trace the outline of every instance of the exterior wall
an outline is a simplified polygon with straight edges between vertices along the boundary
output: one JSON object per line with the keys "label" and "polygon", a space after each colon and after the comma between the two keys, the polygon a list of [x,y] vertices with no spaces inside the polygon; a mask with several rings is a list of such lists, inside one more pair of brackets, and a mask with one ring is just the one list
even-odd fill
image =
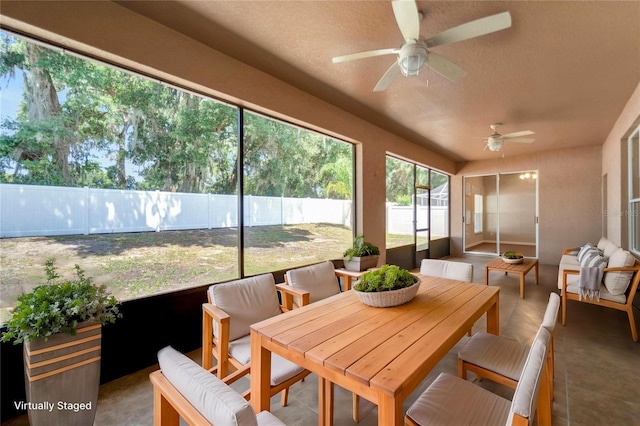
{"label": "exterior wall", "polygon": [[622,112],[607,138],[602,148],[602,174],[607,176],[607,185],[606,189],[607,199],[605,207],[606,211],[603,219],[607,237],[612,241],[628,250],[628,215],[628,192],[627,170],[628,166],[627,149],[627,140],[628,132],[640,124],[640,82]]}
{"label": "exterior wall", "polygon": [[91,56],[97,57],[164,80],[170,83],[298,124],[328,133],[333,136],[358,144],[358,160],[356,174],[356,230],[377,246],[385,248],[385,192],[379,188],[385,188],[385,156],[387,152],[394,152],[449,174],[455,173],[455,164],[451,160],[398,137],[258,70],[207,47],[118,5],[107,1],[59,2],[12,1],[2,3],[2,24],[7,28],[49,41]]}
{"label": "exterior wall", "polygon": [[588,241],[597,243],[602,233],[601,184],[602,151],[600,146],[573,149],[550,151],[528,156],[509,157],[461,164],[457,174],[451,178],[451,210],[452,214],[451,227],[452,232],[451,247],[451,255],[460,255],[463,251],[463,236],[462,215],[455,212],[462,212],[463,176],[496,173],[506,173],[530,170],[538,170],[539,188],[539,259],[542,264],[558,264],[564,247],[578,246]]}

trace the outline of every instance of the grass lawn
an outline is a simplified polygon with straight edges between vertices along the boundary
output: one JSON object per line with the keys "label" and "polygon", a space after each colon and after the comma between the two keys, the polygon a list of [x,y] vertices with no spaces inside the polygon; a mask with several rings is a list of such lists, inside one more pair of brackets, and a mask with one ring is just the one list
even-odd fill
{"label": "grass lawn", "polygon": [[[54,257],[62,277],[72,277],[74,264],[80,265],[97,284],[105,284],[118,299],[125,300],[190,287],[208,284],[238,277],[238,262],[237,258],[238,236],[236,228],[220,229],[111,234],[79,235],[43,237],[8,238],[0,239],[0,323],[8,320],[8,309],[14,306],[19,295],[44,282],[44,264],[46,259]],[[341,257],[343,251],[352,245],[352,231],[346,227],[328,224],[304,224],[292,226],[273,226],[245,228],[245,275],[252,275]]]}

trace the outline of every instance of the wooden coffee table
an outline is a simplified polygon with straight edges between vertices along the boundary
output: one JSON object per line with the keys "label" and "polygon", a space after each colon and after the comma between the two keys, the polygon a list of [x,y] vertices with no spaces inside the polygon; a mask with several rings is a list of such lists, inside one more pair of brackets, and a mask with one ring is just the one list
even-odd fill
{"label": "wooden coffee table", "polygon": [[525,258],[522,263],[516,264],[505,263],[501,258],[497,258],[485,265],[485,284],[489,286],[489,271],[491,270],[504,272],[505,274],[512,273],[516,273],[520,275],[520,297],[524,299],[525,297],[525,276],[531,269],[535,267],[535,283],[538,284],[539,268],[538,259],[534,258]]}

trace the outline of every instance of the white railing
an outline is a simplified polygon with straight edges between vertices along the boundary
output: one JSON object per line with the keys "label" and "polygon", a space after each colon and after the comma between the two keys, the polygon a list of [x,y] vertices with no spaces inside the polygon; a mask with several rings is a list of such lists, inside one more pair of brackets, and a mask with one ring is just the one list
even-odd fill
{"label": "white railing", "polygon": [[[233,195],[177,193],[156,191],[138,191],[29,185],[0,184],[0,238],[15,237],[136,232],[174,230],[223,228],[238,226],[237,213],[237,197]],[[327,223],[351,226],[352,205],[350,200],[252,196],[244,196],[245,211],[244,222],[246,226],[287,225],[306,223]],[[413,207],[394,206],[388,205],[387,210],[387,233],[413,235]],[[431,223],[432,235],[447,235],[448,225],[448,207],[431,207]]]}

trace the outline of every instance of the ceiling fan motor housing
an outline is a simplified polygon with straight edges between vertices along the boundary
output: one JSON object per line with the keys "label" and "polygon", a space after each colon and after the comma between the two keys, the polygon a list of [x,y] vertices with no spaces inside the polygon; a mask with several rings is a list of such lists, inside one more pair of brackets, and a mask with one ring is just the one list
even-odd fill
{"label": "ceiling fan motor housing", "polygon": [[415,76],[419,74],[419,72],[426,62],[427,58],[427,48],[423,41],[410,40],[402,46],[398,58],[398,64],[403,75],[408,76]]}

